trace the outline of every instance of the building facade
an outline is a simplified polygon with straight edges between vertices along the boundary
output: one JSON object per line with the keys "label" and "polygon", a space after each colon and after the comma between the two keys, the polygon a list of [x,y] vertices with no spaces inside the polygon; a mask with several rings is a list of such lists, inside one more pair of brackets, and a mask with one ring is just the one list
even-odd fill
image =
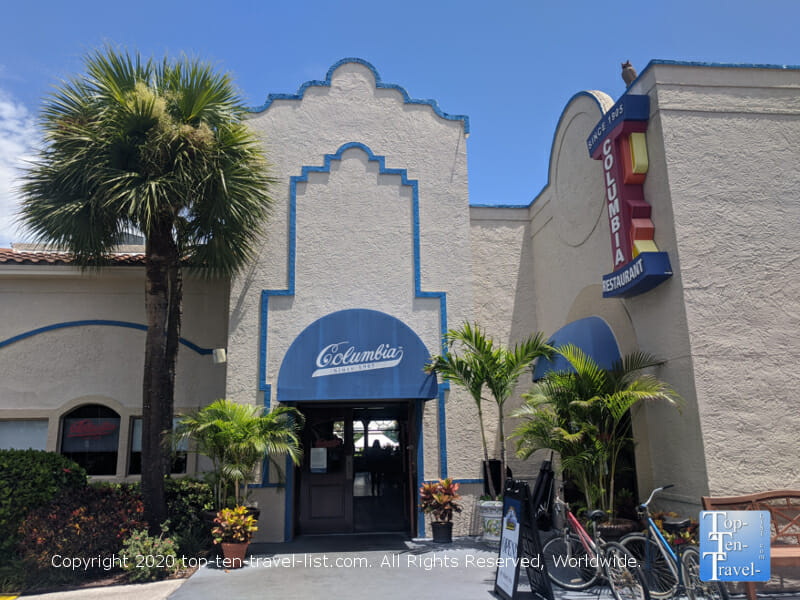
{"label": "building facade", "polygon": [[[269,407],[279,402],[295,404],[306,416],[302,467],[265,471],[251,498],[263,508],[258,541],[282,540],[303,533],[399,530],[422,536],[426,527],[415,506],[420,482],[448,475],[461,482],[469,506],[456,525],[457,534],[477,531],[473,504],[481,489],[481,448],[474,404],[466,393],[422,373],[428,355],[440,353],[442,333],[466,321],[476,321],[501,343],[512,343],[540,330],[558,342],[576,342],[604,364],[625,353],[642,349],[665,361],[654,371],[685,399],[681,412],[659,405],[642,406],[634,415],[636,477],[640,495],[654,486],[675,483],[663,503],[688,514],[699,510],[699,497],[799,487],[800,459],[795,451],[800,414],[792,395],[800,380],[793,367],[800,359],[800,264],[798,257],[800,125],[800,70],[789,68],[652,62],[617,103],[601,92],[580,92],[568,102],[555,129],[547,184],[527,207],[469,205],[467,182],[468,117],[444,112],[434,101],[414,99],[403,87],[383,82],[374,66],[355,58],[333,64],[325,79],[304,83],[296,94],[274,94],[250,116],[250,125],[263,139],[276,175],[275,204],[257,260],[232,282],[187,281],[175,410],[190,410],[222,397]],[[0,250],[0,447],[29,445],[68,453],[104,428],[107,440],[97,446],[99,476],[134,478],[144,339],[143,269],[139,255],[119,256],[115,266],[98,273],[80,273],[63,254]],[[515,476],[535,477],[540,461],[511,461]],[[227,348],[227,363],[213,364],[211,350]],[[493,419],[487,426],[495,453],[500,445]],[[197,472],[197,460],[190,452],[185,471]]]}

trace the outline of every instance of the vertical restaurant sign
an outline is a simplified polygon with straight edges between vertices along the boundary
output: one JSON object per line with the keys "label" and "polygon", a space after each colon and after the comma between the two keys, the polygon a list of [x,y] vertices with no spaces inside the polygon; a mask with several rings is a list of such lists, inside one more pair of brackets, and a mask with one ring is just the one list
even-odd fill
{"label": "vertical restaurant sign", "polygon": [[644,200],[643,185],[648,169],[646,133],[649,116],[649,96],[626,94],[605,114],[587,139],[587,148],[591,158],[602,161],[606,207],[611,241],[613,272],[603,276],[603,297],[628,297],[637,295],[654,288],[672,275],[668,254],[659,251],[654,242],[654,225],[651,219],[651,206]]}

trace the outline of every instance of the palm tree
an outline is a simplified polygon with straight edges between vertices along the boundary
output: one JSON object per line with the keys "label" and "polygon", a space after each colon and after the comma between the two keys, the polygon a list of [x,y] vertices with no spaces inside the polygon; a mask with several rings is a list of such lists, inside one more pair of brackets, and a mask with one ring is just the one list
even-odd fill
{"label": "palm tree", "polygon": [[[430,361],[425,367],[425,371],[429,373],[435,371],[441,374],[444,379],[455,383],[465,388],[470,394],[476,405],[485,466],[489,464],[488,446],[486,438],[482,406],[484,385],[487,378],[481,358],[485,353],[487,341],[482,331],[465,322],[459,330],[450,330],[444,339],[448,349],[445,354],[432,357]],[[469,345],[465,344],[465,350],[462,357],[453,346],[455,341],[460,338],[471,340]],[[488,476],[491,497],[496,497],[496,491],[491,477]],[[480,351],[472,351],[477,347]]]}
{"label": "palm tree", "polygon": [[143,387],[142,490],[147,520],[156,529],[166,516],[163,479],[170,471],[170,455],[165,441],[172,426],[175,372],[181,323],[182,266],[200,269],[208,277],[230,277],[251,259],[271,203],[268,188],[271,181],[260,145],[242,121],[244,110],[228,74],[214,72],[210,66],[195,59],[155,62],[108,47],[85,58],[86,73],[63,84],[45,101],[40,120],[46,143],[26,174],[20,220],[38,241],[69,250],[74,263],[82,268],[103,266],[126,231],[139,231],[145,236],[145,300],[147,325]]}
{"label": "palm tree", "polygon": [[678,406],[681,399],[667,384],[650,375],[640,375],[641,370],[661,364],[647,353],[633,353],[614,363],[611,369],[603,369],[577,346],[565,345],[557,349],[573,369],[568,371],[551,371],[524,396],[525,404],[511,416],[523,419],[512,435],[517,438],[517,453],[522,458],[527,458],[537,449],[552,449],[560,454],[562,468],[584,494],[587,506],[591,509],[597,505],[613,515],[615,494],[614,485],[620,454],[625,447],[632,443],[630,410],[644,401],[662,401]]}
{"label": "palm tree", "polygon": [[[485,464],[489,465],[488,446],[485,433],[482,406],[484,385],[498,407],[498,425],[501,444],[501,475],[506,473],[506,460],[504,418],[504,405],[513,392],[520,377],[537,357],[550,357],[553,349],[545,343],[543,334],[538,333],[527,338],[512,348],[507,348],[495,343],[477,324],[464,323],[459,329],[449,330],[445,337],[446,351],[443,355],[433,357],[426,367],[426,372],[438,371],[444,379],[453,381],[468,390],[477,406]],[[490,495],[494,498],[498,495],[491,477],[488,473]],[[457,341],[461,347],[461,354],[453,347]]]}
{"label": "palm tree", "polygon": [[295,464],[300,464],[302,453],[299,436],[303,421],[303,415],[290,406],[277,406],[268,412],[253,405],[240,404],[224,399],[219,399],[195,413],[183,416],[176,427],[175,436],[178,440],[189,439],[195,442],[197,451],[209,457],[213,463],[215,478],[214,484],[216,509],[224,508],[227,502],[228,482],[233,484],[236,505],[246,498],[248,482],[252,480],[256,466],[265,457],[280,471],[280,466],[273,457],[278,454],[288,454]]}

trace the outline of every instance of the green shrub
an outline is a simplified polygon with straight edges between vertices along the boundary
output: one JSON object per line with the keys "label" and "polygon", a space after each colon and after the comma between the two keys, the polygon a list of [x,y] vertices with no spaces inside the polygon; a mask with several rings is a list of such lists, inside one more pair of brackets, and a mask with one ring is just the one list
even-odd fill
{"label": "green shrub", "polygon": [[213,490],[211,485],[205,482],[187,478],[167,479],[165,483],[167,508],[167,512],[171,530],[180,551],[187,556],[196,556],[211,545],[210,524],[203,520],[203,510],[210,510],[213,506]]}
{"label": "green shrub", "polygon": [[0,555],[9,556],[20,539],[18,530],[26,515],[31,511],[46,505],[54,498],[65,491],[72,491],[87,487],[87,473],[74,462],[56,453],[34,450],[0,450]]}
{"label": "green shrub", "polygon": [[152,581],[162,579],[178,571],[180,566],[177,556],[175,543],[168,537],[168,526],[165,522],[161,527],[161,534],[157,536],[151,536],[146,529],[134,530],[125,541],[120,555],[123,559],[123,570],[127,572],[129,579],[134,582],[143,581]]}
{"label": "green shrub", "polygon": [[[123,542],[132,530],[146,527],[143,517],[143,508],[140,494],[128,486],[89,486],[81,489],[67,490],[47,505],[31,511],[20,527],[21,541],[18,549],[22,557],[29,560],[41,569],[52,570],[51,559],[56,555],[67,557],[110,557],[121,550]],[[103,564],[92,564],[82,571],[83,575],[109,570]]]}
{"label": "green shrub", "polygon": [[168,517],[173,531],[192,528],[195,524],[202,524],[202,511],[213,509],[213,491],[211,485],[205,482],[187,478],[180,479],[166,479],[165,488]]}
{"label": "green shrub", "polygon": [[[210,483],[190,478],[181,478],[177,479],[167,478],[165,482],[165,492],[167,508],[167,518],[170,524],[170,529],[173,533],[172,537],[181,553],[187,556],[197,556],[210,547],[212,543],[211,532],[211,522],[203,520],[203,511],[213,509],[213,489]],[[98,484],[118,488],[124,485],[139,494],[140,482],[135,482],[128,484],[106,483]]]}

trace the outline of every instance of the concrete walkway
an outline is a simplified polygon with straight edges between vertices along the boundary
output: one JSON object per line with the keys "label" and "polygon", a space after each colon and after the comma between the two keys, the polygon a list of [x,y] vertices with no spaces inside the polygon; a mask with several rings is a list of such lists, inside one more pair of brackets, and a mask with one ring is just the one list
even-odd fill
{"label": "concrete walkway", "polygon": [[[211,563],[200,569],[182,586],[170,596],[168,600],[241,600],[260,599],[303,600],[314,598],[346,597],[350,600],[399,600],[437,598],[451,598],[485,600],[493,598],[497,549],[472,538],[456,539],[452,545],[434,544],[428,541],[409,541],[400,536],[385,535],[305,537],[286,544],[255,544],[250,547],[249,563],[242,569],[225,569],[223,563]],[[604,588],[586,594],[554,590],[556,600],[583,600],[612,597]],[[523,574],[518,587],[520,599],[534,599]]]}
{"label": "concrete walkway", "polygon": [[[222,560],[211,559],[188,579],[135,585],[104,587],[23,597],[27,600],[166,600],[235,600],[266,599],[301,600],[342,597],[352,600],[398,600],[440,598],[487,600],[493,597],[497,549],[472,538],[459,538],[450,545],[441,545],[426,541],[411,541],[394,535],[302,537],[286,544],[252,544],[245,568],[227,570]],[[581,592],[569,592],[553,586],[554,600],[570,600],[611,599],[610,591],[604,587]],[[518,587],[520,600],[535,599],[522,569]],[[784,600],[798,600],[799,595],[790,594],[762,596]]]}
{"label": "concrete walkway", "polygon": [[152,600],[164,600],[188,580],[181,579],[149,583],[89,588],[62,592],[58,592],[42,594],[20,596],[25,600]]}

